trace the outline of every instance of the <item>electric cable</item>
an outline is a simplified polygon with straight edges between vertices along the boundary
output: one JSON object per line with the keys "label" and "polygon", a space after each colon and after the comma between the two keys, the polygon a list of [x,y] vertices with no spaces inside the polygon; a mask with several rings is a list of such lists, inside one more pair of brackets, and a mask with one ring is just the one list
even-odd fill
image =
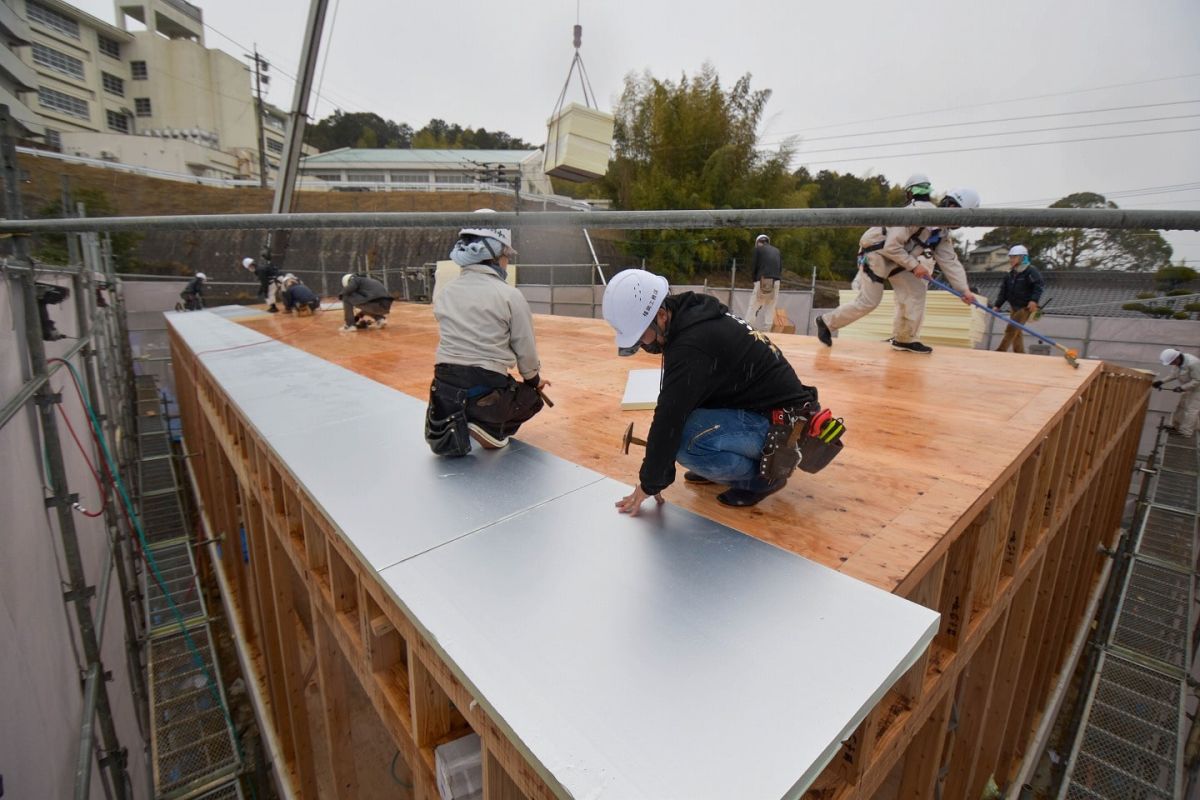
{"label": "electric cable", "polygon": [[93,518],[101,516],[107,508],[108,502],[108,494],[98,473],[80,440],[67,414],[59,402],[56,407],[81,455],[95,481],[101,500],[101,508],[95,512],[89,511],[80,504],[75,505],[86,517]]}

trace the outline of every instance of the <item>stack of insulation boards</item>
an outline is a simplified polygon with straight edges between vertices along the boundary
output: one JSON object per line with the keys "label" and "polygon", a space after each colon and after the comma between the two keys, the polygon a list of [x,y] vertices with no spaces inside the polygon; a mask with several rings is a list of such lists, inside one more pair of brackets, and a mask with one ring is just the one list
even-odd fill
{"label": "stack of insulation boards", "polygon": [[615,118],[611,114],[571,102],[548,122],[548,137],[544,158],[544,172],[552,177],[578,182],[586,181],[601,177],[606,173],[610,156]]}
{"label": "stack of insulation boards", "polygon": [[[986,328],[986,313],[978,309],[966,306],[960,299],[945,291],[929,290],[926,297],[926,312],[919,338],[924,344],[973,348],[981,341]],[[878,307],[865,317],[838,331],[838,337],[864,341],[885,341],[893,336],[893,321],[896,309],[894,290],[886,290]],[[853,301],[858,295],[857,290],[840,290],[838,303],[845,304]],[[987,302],[985,297],[979,296],[980,302]]]}

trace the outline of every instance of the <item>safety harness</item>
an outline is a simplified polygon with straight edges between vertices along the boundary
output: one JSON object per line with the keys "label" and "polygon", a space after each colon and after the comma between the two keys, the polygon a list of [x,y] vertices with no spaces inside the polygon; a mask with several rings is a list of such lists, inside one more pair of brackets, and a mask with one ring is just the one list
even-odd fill
{"label": "safety harness", "polygon": [[[865,258],[867,254],[880,250],[887,244],[887,229],[884,225],[881,229],[883,237],[878,243],[861,248],[858,253],[858,263],[860,268],[871,281],[880,284],[884,284],[886,280],[904,271],[904,267],[898,266],[891,270],[885,278],[881,278],[868,266]],[[935,249],[942,239],[942,232],[940,228],[933,228],[928,239],[924,240],[920,238],[920,231],[926,228],[921,228],[909,238],[905,246],[907,250],[915,249],[909,246],[915,244],[922,249],[929,250]]]}

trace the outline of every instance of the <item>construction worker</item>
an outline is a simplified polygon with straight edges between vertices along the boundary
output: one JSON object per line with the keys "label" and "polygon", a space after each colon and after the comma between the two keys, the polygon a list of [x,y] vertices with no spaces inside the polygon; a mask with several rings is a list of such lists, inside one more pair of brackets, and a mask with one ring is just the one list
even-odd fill
{"label": "construction worker", "polygon": [[393,299],[381,282],[366,275],[347,273],[342,278],[343,291],[340,296],[343,305],[344,317],[344,325],[342,331],[364,330],[374,323],[376,327],[381,329],[387,326],[387,319]]}
{"label": "construction worker", "polygon": [[1177,382],[1177,386],[1173,387],[1173,391],[1183,395],[1172,415],[1168,429],[1185,437],[1191,437],[1195,432],[1197,419],[1200,414],[1200,358],[1190,354],[1185,354],[1174,348],[1169,348],[1162,351],[1159,358],[1162,364],[1173,368],[1170,374],[1165,379],[1155,380],[1152,385],[1156,389],[1162,389],[1166,383]]}
{"label": "construction worker", "polygon": [[688,469],[683,478],[690,483],[722,483],[731,487],[717,497],[721,503],[735,507],[750,507],[783,488],[792,469],[779,473],[763,470],[765,446],[773,424],[786,425],[789,433],[816,408],[817,389],[804,385],[776,346],[713,297],[693,292],[670,295],[667,279],[644,270],[630,269],[616,274],[608,283],[603,298],[603,317],[614,328],[619,355],[632,355],[640,349],[663,356],[662,382],[635,490],[616,504],[621,513],[637,514],[644,500],[652,496],[661,504],[661,492],[675,481],[676,461]]}
{"label": "construction worker", "polygon": [[[534,336],[532,314],[522,293],[506,282],[509,259],[515,255],[510,230],[482,225],[462,229],[448,257],[461,268],[460,276],[443,286],[432,304],[440,335],[427,417],[426,438],[435,454],[451,456],[466,455],[472,438],[487,450],[505,447],[521,425],[542,410],[544,403],[539,390],[552,385],[540,375],[540,362]],[[518,383],[508,371],[515,367],[523,380]]]}
{"label": "construction worker", "polygon": [[[761,234],[756,237],[755,248],[752,262],[754,283],[750,300],[747,308],[746,319],[751,326],[759,330],[770,331],[773,327],[778,296],[778,290],[782,274],[780,250],[772,245],[768,235]],[[765,308],[764,322],[760,325],[756,322],[758,313]]]}
{"label": "construction worker", "polygon": [[290,273],[283,277],[282,282],[283,287],[282,298],[284,306],[286,312],[290,313],[294,310],[308,309],[310,313],[317,311],[320,307],[320,299],[294,275]]}
{"label": "construction worker", "polygon": [[206,279],[206,274],[202,272],[198,272],[186,285],[180,295],[183,301],[183,310],[191,311],[203,309],[204,305],[202,298]]}
{"label": "construction worker", "polygon": [[[1009,251],[1010,272],[1006,275],[1001,285],[999,295],[993,306],[994,310],[1001,311],[1005,301],[1010,305],[1012,319],[1019,323],[1026,323],[1037,310],[1044,290],[1044,282],[1038,270],[1031,265],[1027,248],[1023,245],[1014,245]],[[997,350],[1005,351],[1011,348],[1014,353],[1025,353],[1022,331],[1016,325],[1008,325]]]}
{"label": "construction worker", "polygon": [[[851,286],[859,291],[857,298],[816,319],[818,339],[827,346],[832,346],[832,332],[852,323],[874,310],[882,299],[885,282],[891,281],[897,305],[891,343],[894,350],[928,355],[933,350],[919,341],[918,336],[924,316],[927,282],[936,266],[940,268],[952,287],[961,293],[962,302],[970,306],[975,300],[967,283],[965,270],[959,261],[949,232],[952,228],[917,226],[872,227],[860,239],[859,272]],[[922,175],[914,175],[906,186],[907,206],[933,208],[928,199],[929,185]],[[975,208],[980,205],[979,194],[972,189],[962,188],[949,191],[941,202],[940,207]]]}
{"label": "construction worker", "polygon": [[242,260],[243,268],[254,273],[259,282],[259,288],[258,297],[266,300],[268,306],[266,310],[271,313],[279,312],[276,304],[278,285],[279,270],[268,261],[261,265],[253,258],[247,257]]}

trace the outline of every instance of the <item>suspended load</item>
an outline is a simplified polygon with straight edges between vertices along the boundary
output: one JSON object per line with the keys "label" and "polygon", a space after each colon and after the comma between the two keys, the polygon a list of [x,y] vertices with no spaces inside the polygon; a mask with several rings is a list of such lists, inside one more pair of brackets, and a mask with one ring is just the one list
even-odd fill
{"label": "suspended load", "polygon": [[[614,116],[599,109],[579,51],[582,33],[581,24],[574,25],[574,41],[575,53],[563,88],[553,114],[548,123],[548,137],[544,152],[544,172],[550,176],[575,182],[583,182],[601,177],[607,172],[613,138]],[[573,102],[564,105],[566,94],[577,68],[586,106]]]}

